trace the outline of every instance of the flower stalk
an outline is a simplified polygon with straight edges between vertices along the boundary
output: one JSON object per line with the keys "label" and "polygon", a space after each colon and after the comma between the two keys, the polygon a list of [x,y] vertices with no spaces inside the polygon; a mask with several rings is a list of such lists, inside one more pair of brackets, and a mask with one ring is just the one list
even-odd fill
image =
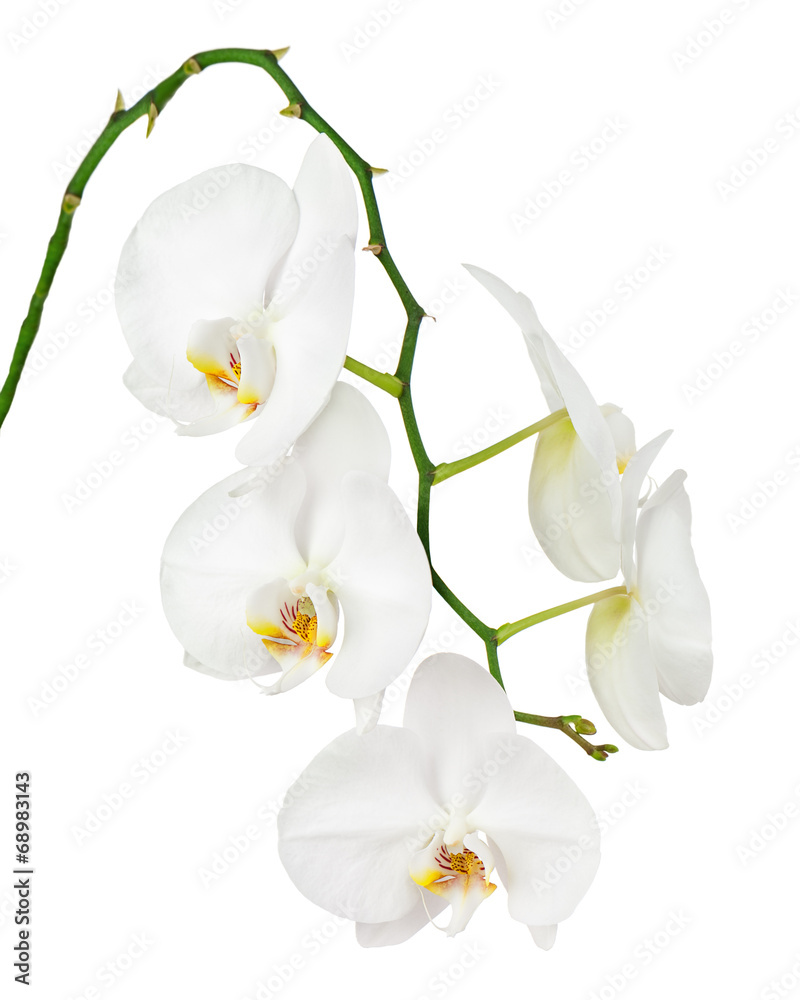
{"label": "flower stalk", "polygon": [[[278,62],[286,50],[275,51],[239,48],[225,48],[196,53],[127,110],[119,98],[106,125],[66,187],[57,224],[48,245],[42,270],[17,340],[7,378],[0,392],[0,427],[9,411],[41,321],[43,309],[68,243],[73,218],[91,176],[118,137],[139,118],[146,118],[148,136],[166,107],[185,82],[211,66],[232,63],[253,65],[269,74],[288,100],[287,114],[304,121],[330,138],[355,176],[361,192],[369,227],[368,250],[372,251],[389,278],[403,306],[407,320],[395,374],[382,373],[348,356],[343,367],[398,399],[409,446],[419,475],[417,531],[431,567],[433,588],[485,644],[490,673],[503,686],[497,646],[522,629],[626,590],[616,587],[493,629],[476,616],[450,589],[432,565],[430,546],[430,497],[432,486],[490,459],[562,419],[566,412],[562,409],[474,455],[449,463],[434,464],[427,454],[415,415],[410,385],[420,327],[427,315],[406,284],[388,248],[372,181],[381,171],[371,166],[312,107]],[[564,717],[553,718],[515,713],[517,720],[559,729],[599,760],[617,748],[592,748]]]}

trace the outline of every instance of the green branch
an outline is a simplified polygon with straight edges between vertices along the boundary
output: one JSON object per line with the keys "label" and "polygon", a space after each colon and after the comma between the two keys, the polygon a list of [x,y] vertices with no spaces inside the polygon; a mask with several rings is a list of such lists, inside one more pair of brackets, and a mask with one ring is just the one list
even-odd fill
{"label": "green branch", "polygon": [[470,456],[451,462],[442,463],[435,467],[433,481],[434,485],[488,460],[556,423],[567,415],[566,410],[562,408],[537,422],[494,444]]}
{"label": "green branch", "polygon": [[382,373],[352,358],[347,356],[344,363],[344,368],[388,393],[396,398],[400,397],[403,393],[405,386],[396,376],[388,373]]}
{"label": "green branch", "polygon": [[[20,331],[7,378],[0,392],[0,426],[9,412],[30,350],[41,323],[42,312],[58,268],[66,250],[74,212],[79,206],[88,180],[120,134],[140,118],[147,117],[147,136],[152,131],[162,111],[186,80],[213,65],[232,63],[250,64],[265,71],[281,89],[289,103],[282,113],[302,120],[332,140],[357,179],[365,207],[369,229],[369,244],[365,249],[373,253],[386,272],[404,308],[407,319],[398,365],[394,374],[382,373],[348,357],[344,367],[397,398],[419,479],[417,530],[429,560],[434,588],[475,634],[484,641],[489,669],[499,684],[503,685],[497,647],[514,634],[537,623],[624,591],[620,586],[494,629],[484,623],[449,589],[432,565],[430,539],[430,498],[433,485],[493,457],[561,419],[564,411],[559,411],[470,457],[437,466],[428,457],[417,423],[410,386],[418,337],[425,313],[406,284],[388,249],[373,186],[374,169],[311,107],[297,87],[277,63],[285,51],[226,48],[196,54],[126,111],[119,102],[108,122],[67,185],[55,231],[49,241],[41,274]],[[561,729],[593,755],[615,752],[614,746],[591,747],[572,725],[579,717],[548,717],[514,713],[519,721]]]}
{"label": "green branch", "polygon": [[618,752],[618,747],[612,744],[594,745],[585,739],[583,734],[592,735],[597,732],[594,724],[580,716],[563,716],[551,717],[519,712],[513,713],[517,721],[539,726],[556,729],[564,733],[577,744],[590,756],[597,760],[603,761],[607,759],[610,754]]}
{"label": "green branch", "polygon": [[597,602],[612,596],[628,594],[625,586],[617,586],[540,612],[512,623],[507,623],[499,627],[494,634],[498,645],[519,632],[542,622]]}

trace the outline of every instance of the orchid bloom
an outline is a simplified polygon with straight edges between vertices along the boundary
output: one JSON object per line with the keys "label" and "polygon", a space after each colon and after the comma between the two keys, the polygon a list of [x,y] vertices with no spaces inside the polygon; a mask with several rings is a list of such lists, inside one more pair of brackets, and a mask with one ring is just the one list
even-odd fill
{"label": "orchid bloom", "polygon": [[546,555],[561,573],[574,580],[594,582],[615,578],[620,568],[620,522],[621,506],[620,475],[635,450],[633,424],[613,403],[598,406],[584,381],[543,327],[530,300],[487,271],[471,265],[464,265],[471,275],[487,289],[519,325],[551,414],[566,408],[566,416],[538,433],[529,483],[529,515],[534,534]]}
{"label": "orchid bloom", "polygon": [[252,428],[237,447],[237,458],[245,465],[269,465],[282,455],[320,412],[343,366],[350,326],[354,279],[354,239],[358,219],[354,191],[344,161],[329,138],[321,135],[310,145],[292,191],[282,179],[257,167],[235,164],[207,171],[162,194],[147,209],[123,247],[116,282],[116,306],[120,323],[134,358],[124,377],[125,385],[149,408],[176,421],[180,434],[204,436],[255,418]]}
{"label": "orchid bloom", "polygon": [[631,745],[642,750],[667,748],[666,725],[658,692],[678,704],[691,705],[703,700],[710,684],[712,663],[710,609],[708,596],[699,575],[690,540],[691,516],[689,501],[683,485],[686,473],[675,471],[643,505],[636,519],[640,491],[650,466],[670,432],[666,432],[635,453],[622,478],[623,509],[622,526],[622,567],[627,593],[606,598],[594,605],[587,627],[586,652],[588,676],[596,698],[609,723]]}
{"label": "orchid bloom", "polygon": [[[333,658],[327,676],[327,687],[336,695],[354,699],[361,727],[374,723],[383,689],[406,668],[427,627],[431,603],[431,576],[423,547],[399,500],[386,484],[390,456],[388,434],[373,407],[357,389],[338,382],[324,411],[299,439],[290,455],[275,469],[244,469],[209,489],[182,514],[166,541],[162,564],[162,601],[169,624],[186,651],[185,664],[220,679],[235,679],[279,672],[277,680],[264,690],[271,695],[296,686]],[[340,631],[340,610],[344,618],[344,636],[337,651],[331,649]]]}
{"label": "orchid bloom", "polygon": [[391,945],[408,939],[448,906],[452,909],[446,931],[449,937],[463,930],[478,905],[494,893],[493,868],[507,888],[510,916],[528,925],[537,944],[546,949],[553,945],[557,924],[570,915],[592,882],[599,860],[598,828],[590,804],[565,772],[533,742],[516,734],[514,714],[505,692],[485,670],[467,657],[445,652],[428,658],[417,669],[410,684],[402,727],[379,726],[367,735],[343,734],[317,755],[289,792],[278,820],[280,857],[292,881],[310,900],[336,914],[357,921],[357,938],[363,946]]}

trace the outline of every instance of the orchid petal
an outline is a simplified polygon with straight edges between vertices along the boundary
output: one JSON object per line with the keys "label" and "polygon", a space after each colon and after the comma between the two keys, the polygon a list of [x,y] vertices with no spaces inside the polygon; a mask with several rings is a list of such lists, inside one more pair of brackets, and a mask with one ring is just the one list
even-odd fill
{"label": "orchid petal", "polygon": [[[485,795],[469,815],[470,823],[487,832],[503,860],[497,871],[507,887],[510,915],[523,923],[536,926],[556,924],[570,915],[589,887],[599,863],[599,840],[594,813],[585,796],[553,759],[529,739],[515,735],[505,737],[505,756],[497,759],[498,767],[486,785]],[[554,869],[558,878],[551,877]]]}
{"label": "orchid petal", "polygon": [[268,311],[270,336],[275,352],[275,380],[272,390],[251,430],[239,443],[236,454],[238,460],[247,465],[268,465],[275,461],[309,426],[325,405],[342,370],[349,336],[354,284],[354,258],[352,245],[345,239],[331,254],[319,270],[304,281],[302,296],[298,296],[290,311],[281,313],[281,305]]}
{"label": "orchid petal", "polygon": [[420,890],[421,894],[415,907],[404,916],[396,920],[382,923],[356,923],[356,939],[362,947],[382,947],[403,943],[426,926],[448,906],[447,901],[441,897],[431,894],[422,895],[425,890]]}
{"label": "orchid petal", "polygon": [[565,417],[539,433],[535,449],[529,484],[528,504],[532,529],[542,549],[558,570],[571,579],[589,582],[609,580],[618,574],[620,562],[620,546],[613,513],[612,492],[619,489],[619,478],[615,462],[613,471],[605,475],[578,435],[571,421]]}
{"label": "orchid petal", "polygon": [[170,386],[157,383],[135,359],[128,367],[123,376],[123,382],[127,389],[148,409],[175,422],[197,420],[209,415],[215,409],[215,402],[209,390],[206,377],[201,372],[196,372],[196,381],[194,387],[180,390]]}
{"label": "orchid petal", "polygon": [[402,505],[389,487],[374,476],[360,472],[350,472],[342,480],[341,490],[345,511],[345,532],[342,547],[323,575],[341,603],[345,621],[344,638],[327,677],[328,688],[341,697],[360,698],[383,689],[400,675],[417,649],[427,626],[431,604],[430,570],[423,546]]}
{"label": "orchid petal", "polygon": [[659,696],[655,662],[649,646],[647,620],[641,605],[630,595],[616,595],[595,603],[588,622],[586,640],[586,658],[588,675],[594,695],[605,717],[619,735],[631,745],[642,750],[663,749],[668,746],[665,722]]}
{"label": "orchid petal", "polygon": [[669,430],[664,432],[640,448],[631,458],[627,465],[621,481],[622,497],[622,522],[621,526],[622,570],[626,585],[630,591],[636,585],[636,572],[634,560],[634,547],[639,497],[645,479],[653,462],[666,441],[673,432]]}
{"label": "orchid petal", "polygon": [[309,274],[315,273],[319,265],[324,265],[333,250],[341,243],[349,243],[352,252],[358,224],[358,211],[351,173],[342,156],[328,136],[321,134],[315,138],[308,148],[293,188],[299,210],[299,224],[297,234],[290,250],[280,269],[275,272],[275,279],[267,288],[266,301],[276,299],[282,310],[291,309],[295,295],[304,294],[303,285]]}
{"label": "orchid petal", "polygon": [[424,775],[426,763],[421,743],[414,733],[399,728],[379,726],[365,736],[351,732],[336,739],[315,758],[287,793],[286,802],[278,818],[279,855],[292,881],[307,898],[335,914],[371,924],[398,920],[417,908],[420,892],[408,874],[408,858],[417,844],[417,826],[437,808],[425,786]]}
{"label": "orchid petal", "polygon": [[555,943],[558,926],[557,924],[539,926],[529,925],[529,930],[536,945],[543,950],[550,950]]}
{"label": "orchid petal", "polygon": [[261,404],[268,398],[275,378],[275,359],[273,347],[267,341],[252,334],[248,333],[239,338],[236,345],[239,353],[241,370],[238,391],[238,401],[243,404]]}
{"label": "orchid petal", "polygon": [[686,472],[678,471],[668,478],[642,508],[636,532],[637,563],[637,586],[640,599],[648,612],[648,636],[662,694],[679,704],[690,705],[703,700],[710,686],[712,666],[710,606],[707,592],[701,580],[691,545],[691,513],[688,497],[683,486]]}
{"label": "orchid petal", "polygon": [[438,801],[452,803],[458,799],[466,810],[484,790],[489,769],[486,765],[501,748],[505,735],[517,733],[513,712],[505,692],[489,673],[469,658],[456,654],[445,653],[430,656],[417,668],[407,695],[403,725],[419,735],[428,749],[433,762],[432,779]]}
{"label": "orchid petal", "polygon": [[564,406],[563,398],[557,384],[548,358],[544,349],[544,341],[548,336],[541,323],[531,301],[522,293],[514,291],[510,286],[492,273],[474,265],[465,264],[461,265],[488,291],[509,314],[521,329],[529,355],[539,378],[546,403],[552,413]]}
{"label": "orchid petal", "polygon": [[388,434],[374,407],[360,391],[345,383],[337,381],[323,412],[298,440],[292,453],[292,460],[299,463],[306,477],[307,491],[296,525],[298,547],[309,565],[320,567],[327,565],[339,550],[344,536],[345,514],[341,488],[342,479],[350,471],[360,471],[371,474],[384,481],[388,480],[390,461],[390,446]]}
{"label": "orchid petal", "polygon": [[356,733],[363,734],[372,731],[378,722],[380,717],[385,691],[384,688],[375,694],[362,698],[354,699],[354,707],[356,719]]}

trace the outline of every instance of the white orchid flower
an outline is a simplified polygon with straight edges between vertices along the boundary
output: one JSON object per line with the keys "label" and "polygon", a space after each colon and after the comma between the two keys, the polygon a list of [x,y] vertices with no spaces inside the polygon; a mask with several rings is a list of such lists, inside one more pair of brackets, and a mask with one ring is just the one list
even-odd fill
{"label": "white orchid flower", "polygon": [[271,465],[318,415],[342,369],[350,327],[354,280],[354,241],[358,217],[353,187],[345,163],[329,138],[320,135],[309,148],[292,191],[282,179],[257,167],[235,164],[207,171],[162,194],[148,208],[123,247],[116,282],[116,305],[121,327],[135,358],[124,376],[125,385],[149,408],[176,421],[181,434],[202,435],[217,432],[254,417],[253,427],[239,444],[236,457],[245,465]]}
{"label": "white orchid flower", "polygon": [[557,924],[571,914],[593,879],[599,860],[598,828],[590,804],[565,772],[532,741],[517,735],[513,712],[505,692],[485,670],[466,657],[445,652],[426,659],[415,672],[408,692],[403,727],[379,726],[367,735],[344,734],[319,753],[289,791],[278,821],[280,857],[292,881],[311,901],[336,914],[357,921],[357,940],[366,947],[404,942],[449,905],[452,911],[445,931],[451,936],[463,930],[478,905],[496,891],[490,879],[494,866],[507,889],[510,916],[529,926],[537,944],[548,949],[554,942]]}
{"label": "white orchid flower", "polygon": [[590,583],[614,578],[620,569],[620,524],[621,506],[620,475],[635,450],[633,423],[613,404],[598,406],[584,381],[543,327],[530,300],[487,271],[471,265],[463,266],[487,289],[519,325],[551,414],[565,408],[568,415],[538,433],[529,485],[529,515],[534,534],[546,555],[560,572],[572,579]]}
{"label": "white orchid flower", "polygon": [[[185,649],[187,665],[221,679],[237,679],[279,672],[277,680],[265,690],[271,694],[288,690],[309,677],[332,658],[326,684],[334,694],[355,700],[361,729],[375,723],[382,690],[406,668],[427,627],[431,603],[431,576],[424,549],[399,500],[387,485],[390,453],[387,433],[373,407],[357,389],[338,382],[324,411],[297,442],[291,454],[275,470],[244,469],[209,489],[182,514],[166,541],[162,564],[162,601],[169,624]],[[336,653],[331,649],[341,629],[340,611],[344,619],[344,636]]]}
{"label": "white orchid flower", "polygon": [[708,596],[700,578],[690,541],[691,515],[689,500],[683,485],[687,473],[680,470],[673,473],[644,504],[636,521],[639,494],[651,464],[670,432],[665,432],[634,455],[623,476],[622,565],[627,594],[609,597],[595,604],[588,622],[586,642],[587,669],[593,692],[606,718],[623,739],[640,750],[667,748],[666,725],[658,692],[678,704],[691,705],[703,700],[710,684],[712,665],[710,607]]}

